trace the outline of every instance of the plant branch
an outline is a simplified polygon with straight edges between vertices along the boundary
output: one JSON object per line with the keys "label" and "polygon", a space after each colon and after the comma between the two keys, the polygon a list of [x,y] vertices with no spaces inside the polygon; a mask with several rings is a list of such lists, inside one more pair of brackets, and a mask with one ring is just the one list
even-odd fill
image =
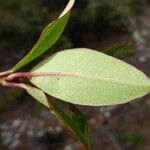
{"label": "plant branch", "polygon": [[12,70],[7,70],[9,71],[1,72],[0,73],[0,78],[4,76],[8,75],[12,73]]}
{"label": "plant branch", "polygon": [[71,73],[57,72],[18,72],[20,73],[15,73],[11,74],[6,77],[5,77],[2,79],[8,82],[10,82],[16,79],[23,78],[37,77],[50,76],[66,76],[79,77],[79,75]]}
{"label": "plant branch", "polygon": [[22,83],[16,83],[3,81],[1,82],[3,86],[15,88],[27,89],[27,85]]}

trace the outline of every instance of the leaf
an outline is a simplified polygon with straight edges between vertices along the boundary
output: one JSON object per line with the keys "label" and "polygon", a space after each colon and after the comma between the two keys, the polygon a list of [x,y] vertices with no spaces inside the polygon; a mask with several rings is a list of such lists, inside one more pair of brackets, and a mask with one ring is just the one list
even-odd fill
{"label": "leaf", "polygon": [[110,55],[117,58],[125,58],[130,56],[134,54],[135,54],[136,51],[135,48],[132,47],[126,44],[122,45],[118,46],[120,47],[115,47],[107,50],[104,52],[108,55]]}
{"label": "leaf", "polygon": [[69,108],[65,108],[71,110],[71,113],[68,114],[66,113],[60,108],[55,104],[54,103],[52,100],[48,100],[44,92],[39,89],[30,86],[26,86],[26,89],[29,94],[41,103],[45,105],[46,107],[50,108],[55,115],[70,129],[73,133],[81,142],[85,148],[87,150],[89,150],[89,138],[88,125],[85,117],[84,114],[73,105],[68,103],[63,102],[63,105],[67,106]]}
{"label": "leaf", "polygon": [[71,9],[72,8],[75,1],[76,0],[70,0],[67,6],[58,19],[57,19],[48,25],[44,30],[36,43],[28,54],[18,63],[14,66],[12,70],[15,71],[23,67],[35,59],[40,56],[45,52],[53,45],[54,45],[57,40],[58,40],[64,29],[66,25],[70,15]]}
{"label": "leaf", "polygon": [[0,79],[0,85],[3,85],[3,80]]}
{"label": "leaf", "polygon": [[45,106],[49,108],[49,104],[46,96],[44,93],[44,92],[37,88],[35,88],[31,86],[26,86],[26,90],[28,93],[29,94],[37,100],[39,101],[37,102],[39,102]]}
{"label": "leaf", "polygon": [[36,86],[41,89],[48,94],[68,102],[75,104],[96,106],[105,105],[109,105],[125,103],[142,96],[150,92],[150,79],[143,73],[132,66],[112,57],[102,53],[90,50],[91,49],[79,48],[81,49],[67,50],[59,52],[43,61],[31,71],[35,73],[40,74],[40,72],[45,73],[45,76],[36,77],[32,77],[31,82]]}

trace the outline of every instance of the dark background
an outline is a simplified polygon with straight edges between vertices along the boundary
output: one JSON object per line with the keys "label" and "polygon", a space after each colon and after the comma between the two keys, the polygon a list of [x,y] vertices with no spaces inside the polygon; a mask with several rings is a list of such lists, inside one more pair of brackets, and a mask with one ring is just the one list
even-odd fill
{"label": "dark background", "polygon": [[[123,60],[135,66],[150,76],[150,11],[150,0],[136,0],[76,0],[76,3],[73,9],[72,14],[66,29],[57,43],[42,57],[33,63],[33,65],[51,53],[69,48],[78,47],[88,47],[108,54]],[[80,150],[82,149],[80,144],[55,117],[22,90],[0,87],[0,150],[74,150]],[[127,104],[107,107],[84,107],[78,106],[85,114],[88,120],[90,131],[91,150],[150,150],[150,134],[150,98],[148,94],[147,96],[131,102]],[[41,32],[47,24],[59,16],[68,1],[56,0],[0,0],[0,71],[4,71],[8,69],[18,62],[31,48],[38,38]],[[110,50],[110,48],[123,46],[125,43],[126,46],[118,50]],[[24,70],[30,69],[30,65]]]}

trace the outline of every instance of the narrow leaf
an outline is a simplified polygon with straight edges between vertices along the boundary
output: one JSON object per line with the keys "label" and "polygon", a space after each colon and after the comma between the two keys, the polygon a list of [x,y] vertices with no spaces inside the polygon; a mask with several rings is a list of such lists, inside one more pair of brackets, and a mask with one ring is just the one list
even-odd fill
{"label": "narrow leaf", "polygon": [[80,48],[82,49],[67,50],[59,52],[42,62],[34,68],[32,72],[41,73],[39,72],[45,73],[45,76],[37,77],[32,77],[31,82],[36,86],[41,89],[48,94],[68,102],[76,104],[85,105],[97,106],[104,105],[108,105],[125,103],[149,93],[150,91],[150,79],[143,73],[132,66],[112,57],[99,52],[93,51],[88,49]]}
{"label": "narrow leaf", "polygon": [[70,0],[67,6],[63,12],[58,19],[57,19],[48,25],[44,30],[39,38],[37,42],[33,47],[31,50],[20,62],[16,64],[12,70],[15,71],[23,67],[35,59],[40,56],[45,52],[58,40],[64,29],[66,25],[70,15],[71,9],[72,8],[75,1],[76,0]]}
{"label": "narrow leaf", "polygon": [[52,100],[48,100],[45,94],[45,93],[38,89],[30,86],[26,86],[26,89],[29,94],[41,103],[45,105],[46,107],[50,108],[55,115],[67,126],[80,141],[82,143],[86,150],[89,150],[89,140],[88,125],[85,117],[81,111],[77,109],[74,105],[67,103],[63,102],[63,106],[64,105],[68,107],[65,109],[69,109],[72,112],[69,114],[65,113],[60,107],[55,104],[54,103]]}
{"label": "narrow leaf", "polygon": [[3,85],[3,80],[0,79],[0,85]]}
{"label": "narrow leaf", "polygon": [[28,93],[29,94],[33,97],[39,102],[45,106],[49,108],[49,103],[46,96],[43,91],[40,90],[40,89],[29,86],[27,86],[26,90]]}
{"label": "narrow leaf", "polygon": [[118,47],[111,48],[105,51],[104,50],[105,54],[118,58],[125,58],[134,54],[135,54],[136,51],[135,48],[132,47],[126,44],[122,45],[121,45]]}

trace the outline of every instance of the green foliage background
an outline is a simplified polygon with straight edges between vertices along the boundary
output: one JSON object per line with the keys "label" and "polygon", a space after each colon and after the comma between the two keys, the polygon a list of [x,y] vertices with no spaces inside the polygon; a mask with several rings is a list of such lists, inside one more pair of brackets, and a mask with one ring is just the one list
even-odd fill
{"label": "green foliage background", "polygon": [[[54,19],[59,13],[63,8],[68,1],[55,0],[55,2],[52,0],[51,1],[45,0],[20,0],[22,1],[14,0],[0,0],[0,44],[0,50],[6,49],[10,49],[13,47],[16,51],[29,48],[32,44],[35,41],[46,24]],[[61,42],[65,43],[62,48],[69,47],[73,45],[79,45],[86,40],[87,37],[95,36],[99,36],[100,31],[106,30],[110,31],[111,30],[117,30],[122,31],[126,29],[124,28],[128,22],[129,17],[133,17],[137,12],[135,2],[132,0],[122,0],[124,1],[117,0],[107,1],[101,1],[97,0],[93,1],[86,1],[82,0],[76,2],[75,8],[71,18],[69,28],[66,33],[64,37],[60,40],[60,46],[62,46]],[[90,30],[92,32],[86,32]],[[94,28],[97,26],[99,28]],[[74,33],[74,36],[71,34]]]}

